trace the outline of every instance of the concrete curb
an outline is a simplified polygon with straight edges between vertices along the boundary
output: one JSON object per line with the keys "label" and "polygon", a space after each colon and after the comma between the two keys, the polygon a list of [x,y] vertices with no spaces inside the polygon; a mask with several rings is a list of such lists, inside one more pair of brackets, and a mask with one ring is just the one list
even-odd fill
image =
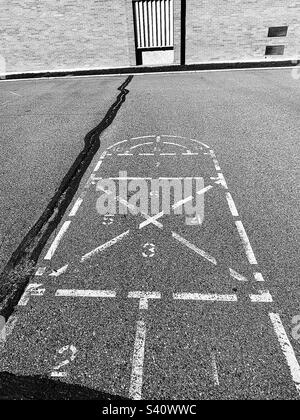
{"label": "concrete curb", "polygon": [[191,72],[196,71],[219,70],[242,69],[250,69],[290,67],[295,67],[300,64],[300,60],[289,60],[260,61],[238,62],[203,63],[201,64],[180,65],[158,66],[143,66],[127,67],[98,69],[82,69],[51,71],[35,72],[13,73],[2,76],[2,80],[41,78],[60,77],[104,75],[130,75],[148,73],[177,72]]}

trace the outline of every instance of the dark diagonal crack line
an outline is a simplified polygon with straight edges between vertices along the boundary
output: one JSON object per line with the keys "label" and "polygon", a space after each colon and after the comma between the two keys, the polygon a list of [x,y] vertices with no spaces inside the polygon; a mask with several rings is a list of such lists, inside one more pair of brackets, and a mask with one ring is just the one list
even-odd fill
{"label": "dark diagonal crack line", "polygon": [[118,89],[120,92],[116,100],[112,105],[101,122],[92,130],[87,134],[84,140],[85,145],[84,147],[63,179],[59,187],[43,213],[39,219],[26,235],[16,250],[15,250],[0,276],[0,314],[7,319],[13,311],[15,306],[23,293],[29,281],[33,274],[34,267],[43,249],[51,235],[58,226],[78,189],[83,176],[100,147],[100,136],[106,128],[111,125],[130,91],[126,89],[134,76],[129,76],[125,81]]}

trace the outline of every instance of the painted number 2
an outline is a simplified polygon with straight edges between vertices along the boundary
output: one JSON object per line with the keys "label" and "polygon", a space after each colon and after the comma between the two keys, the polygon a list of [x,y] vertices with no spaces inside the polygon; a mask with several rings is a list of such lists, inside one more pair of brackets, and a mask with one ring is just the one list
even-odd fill
{"label": "painted number 2", "polygon": [[70,354],[69,358],[67,358],[54,367],[52,373],[51,372],[51,377],[65,377],[67,376],[67,372],[63,371],[61,371],[62,368],[68,365],[75,360],[77,352],[76,346],[72,345],[67,345],[58,350],[58,354],[63,355],[64,353],[68,353]]}

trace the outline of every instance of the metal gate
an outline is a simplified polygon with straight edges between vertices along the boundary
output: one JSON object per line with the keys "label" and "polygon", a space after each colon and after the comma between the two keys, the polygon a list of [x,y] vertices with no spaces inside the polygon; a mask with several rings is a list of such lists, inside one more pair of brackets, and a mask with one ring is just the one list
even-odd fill
{"label": "metal gate", "polygon": [[136,0],[134,3],[134,14],[136,41],[137,55],[140,59],[140,64],[145,64],[145,57],[154,58],[153,64],[158,64],[157,59],[170,61],[170,50],[172,55],[174,44],[174,17],[173,0]]}

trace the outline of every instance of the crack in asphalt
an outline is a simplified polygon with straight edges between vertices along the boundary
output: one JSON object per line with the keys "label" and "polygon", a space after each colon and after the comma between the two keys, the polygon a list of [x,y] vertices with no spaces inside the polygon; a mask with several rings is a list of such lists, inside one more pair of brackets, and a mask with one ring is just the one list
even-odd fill
{"label": "crack in asphalt", "polygon": [[0,314],[7,319],[13,313],[14,309],[23,293],[33,274],[35,265],[46,243],[61,221],[68,207],[72,201],[79,187],[81,181],[85,173],[101,145],[100,136],[112,123],[123,104],[129,91],[126,89],[134,77],[131,74],[118,89],[120,91],[115,102],[111,106],[105,116],[99,124],[85,136],[84,142],[85,146],[78,156],[65,176],[55,194],[39,219],[22,240],[20,244],[14,252],[0,275]]}

